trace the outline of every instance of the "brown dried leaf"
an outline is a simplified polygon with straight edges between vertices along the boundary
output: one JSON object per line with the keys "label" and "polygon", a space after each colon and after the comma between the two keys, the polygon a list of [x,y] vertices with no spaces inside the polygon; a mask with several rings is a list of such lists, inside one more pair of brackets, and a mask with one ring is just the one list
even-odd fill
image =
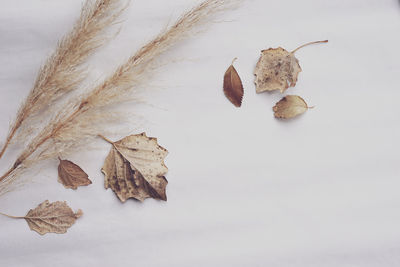
{"label": "brown dried leaf", "polygon": [[254,73],[255,76],[256,92],[259,93],[266,91],[280,90],[282,94],[287,88],[295,86],[300,72],[302,71],[298,60],[294,55],[296,51],[308,45],[318,43],[324,43],[329,41],[326,40],[322,41],[318,41],[305,44],[290,52],[280,47],[276,48],[270,48],[266,50],[261,50],[262,54],[256,66]]}
{"label": "brown dried leaf", "polygon": [[233,104],[237,107],[240,107],[242,103],[242,100],[244,93],[242,82],[236,70],[233,65],[233,62],[237,59],[234,59],[232,63],[228,69],[227,70],[224,76],[224,84],[223,86],[225,95],[230,101]]}
{"label": "brown dried leaf", "polygon": [[65,188],[71,188],[75,190],[76,190],[78,186],[86,186],[92,183],[90,179],[88,179],[88,176],[79,166],[72,162],[67,160],[63,160],[59,158],[60,164],[59,162],[58,171],[58,181],[63,184]]}
{"label": "brown dried leaf", "polygon": [[34,209],[29,210],[25,217],[18,217],[5,214],[1,213],[0,214],[11,218],[18,219],[25,219],[29,226],[31,230],[35,231],[42,235],[49,233],[60,233],[58,234],[66,233],[68,229],[72,226],[79,217],[83,215],[83,211],[79,210],[75,213],[73,211],[65,202],[58,201],[51,203],[47,200],[46,200]]}
{"label": "brown dried leaf", "polygon": [[103,165],[102,171],[105,176],[105,188],[111,188],[122,202],[125,202],[127,199],[132,198],[142,201],[147,198],[160,199],[166,201],[167,199],[165,190],[168,182],[164,176],[168,170],[164,163],[164,159],[169,152],[158,144],[156,138],[147,137],[145,133],[142,134],[132,135],[126,137],[117,142],[113,142],[103,137],[108,142],[112,144],[113,146]]}
{"label": "brown dried leaf", "polygon": [[277,118],[287,119],[295,117],[301,114],[302,114],[309,109],[308,105],[307,104],[304,100],[304,99],[299,96],[293,95],[288,95],[284,97],[273,107],[274,115]]}

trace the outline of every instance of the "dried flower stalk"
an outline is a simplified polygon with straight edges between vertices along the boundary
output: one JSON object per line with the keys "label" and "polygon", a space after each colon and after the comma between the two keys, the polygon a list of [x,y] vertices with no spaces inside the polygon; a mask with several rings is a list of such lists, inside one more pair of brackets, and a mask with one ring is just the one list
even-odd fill
{"label": "dried flower stalk", "polygon": [[83,65],[91,54],[102,45],[106,43],[106,30],[117,21],[116,20],[126,7],[120,0],[87,0],[82,8],[80,17],[75,23],[73,29],[60,40],[56,49],[41,68],[39,72],[33,87],[19,109],[16,117],[10,128],[4,144],[0,151],[0,159],[12,141],[16,134],[25,139],[29,136],[29,127],[22,127],[31,119],[39,114],[46,108],[50,106],[57,100],[64,95],[78,88],[81,83],[86,77]]}
{"label": "dried flower stalk", "polygon": [[[20,171],[42,160],[57,157],[58,153],[67,153],[84,141],[86,141],[85,137],[93,138],[97,136],[98,132],[95,121],[104,118],[98,112],[101,108],[124,101],[127,95],[139,87],[144,81],[144,77],[151,69],[150,64],[157,60],[162,53],[182,39],[190,34],[195,27],[203,23],[207,22],[209,18],[219,12],[234,6],[242,0],[206,0],[179,18],[176,23],[169,27],[140,49],[134,54],[111,75],[85,95],[80,98],[75,102],[68,103],[30,143],[17,159],[11,168],[4,174],[0,178],[0,194],[7,191],[7,187],[19,176]],[[54,144],[58,145],[56,150]]]}

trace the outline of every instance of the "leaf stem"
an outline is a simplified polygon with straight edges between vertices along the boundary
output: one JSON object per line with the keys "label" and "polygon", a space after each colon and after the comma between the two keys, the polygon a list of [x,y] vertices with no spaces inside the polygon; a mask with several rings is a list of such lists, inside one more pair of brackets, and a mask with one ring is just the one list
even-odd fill
{"label": "leaf stem", "polygon": [[300,46],[291,52],[292,53],[294,53],[300,49],[306,46],[314,44],[323,43],[327,43],[328,41],[329,40],[325,40],[321,41],[316,41],[307,43]]}
{"label": "leaf stem", "polygon": [[114,142],[100,134],[97,135],[107,142],[111,144],[114,144]]}
{"label": "leaf stem", "polygon": [[235,64],[234,63],[238,58],[236,56],[232,61],[231,65]]}
{"label": "leaf stem", "polygon": [[1,215],[11,218],[16,219],[22,219],[25,217],[13,216],[6,214],[0,212],[0,216]]}

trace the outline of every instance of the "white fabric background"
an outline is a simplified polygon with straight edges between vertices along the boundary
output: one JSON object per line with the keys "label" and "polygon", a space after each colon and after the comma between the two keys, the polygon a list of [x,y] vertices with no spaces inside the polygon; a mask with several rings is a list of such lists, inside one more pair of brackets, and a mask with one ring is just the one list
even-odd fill
{"label": "white fabric background", "polygon": [[[111,190],[105,190],[100,169],[111,146],[99,140],[92,151],[84,147],[70,158],[86,170],[94,184],[76,191],[64,189],[57,181],[57,161],[45,163],[39,171],[27,175],[36,181],[0,198],[0,212],[21,216],[44,200],[66,200],[73,209],[81,208],[85,214],[65,235],[50,234],[43,236],[29,230],[25,221],[0,217],[0,266],[222,266],[387,267],[400,265],[400,165],[400,104],[399,76],[400,72],[400,2],[395,0],[285,0],[279,1],[249,0],[239,9],[222,15],[205,31],[178,45],[162,59],[170,63],[159,70],[146,87],[145,98],[149,105],[130,106],[129,111],[138,115],[137,123],[126,125],[134,133],[145,131],[150,136],[158,137],[160,144],[170,151],[165,164],[169,167],[167,192],[168,202],[147,200],[143,203],[131,201],[121,204]],[[31,87],[39,67],[55,46],[58,39],[68,30],[79,13],[81,0],[0,0],[0,139],[4,140],[9,122],[13,119],[18,106]],[[297,94],[316,107],[297,119],[287,122],[275,120],[271,108],[282,96],[278,93],[256,95],[253,83],[253,70],[262,49],[281,46],[291,50],[304,42],[329,39],[329,43],[307,47],[297,53],[303,70],[297,86],[288,90],[287,94]],[[197,1],[134,0],[124,16],[123,28],[119,36],[93,57],[90,63],[93,78],[100,79],[164,26]],[[242,108],[236,109],[225,98],[222,91],[222,76],[234,57],[239,57],[235,65],[244,83],[245,95]],[[3,171],[16,154],[12,149],[0,166]],[[110,138],[117,140],[123,136],[118,131]]]}

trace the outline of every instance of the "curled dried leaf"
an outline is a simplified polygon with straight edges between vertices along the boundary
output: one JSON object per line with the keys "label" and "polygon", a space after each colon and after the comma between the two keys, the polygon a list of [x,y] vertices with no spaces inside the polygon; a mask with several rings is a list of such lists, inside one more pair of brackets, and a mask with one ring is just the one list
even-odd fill
{"label": "curled dried leaf", "polygon": [[126,137],[114,143],[103,136],[103,139],[112,144],[112,148],[105,161],[102,170],[105,176],[105,188],[111,188],[122,202],[125,202],[127,199],[132,198],[142,201],[148,198],[160,199],[165,201],[167,200],[166,191],[167,180],[164,176],[168,170],[164,163],[164,159],[169,152],[158,144],[156,138],[147,137],[145,133],[132,135]]}
{"label": "curled dried leaf", "polygon": [[75,213],[65,202],[58,201],[51,203],[47,200],[40,204],[34,209],[29,210],[25,217],[18,217],[2,214],[3,215],[11,218],[20,219],[25,219],[29,226],[31,230],[35,231],[42,235],[49,233],[60,233],[58,234],[66,233],[68,229],[72,226],[79,217],[83,215],[83,211],[79,210]]}
{"label": "curled dried leaf", "polygon": [[230,101],[233,104],[237,107],[240,107],[242,103],[242,100],[244,93],[242,82],[236,70],[233,65],[233,64],[236,59],[237,58],[235,58],[230,66],[225,73],[224,78],[224,82],[223,87],[225,95]]}
{"label": "curled dried leaf", "polygon": [[307,104],[304,100],[304,99],[299,96],[293,95],[288,95],[284,97],[273,107],[274,115],[277,118],[287,119],[295,117],[301,114],[302,114],[309,109],[308,105]]}
{"label": "curled dried leaf", "polygon": [[276,48],[271,48],[261,51],[262,54],[256,66],[254,73],[255,76],[256,92],[259,93],[266,91],[271,91],[278,90],[282,93],[290,87],[294,87],[297,82],[299,73],[302,71],[298,60],[294,55],[296,51],[308,45],[318,43],[324,43],[329,41],[326,40],[322,41],[318,41],[305,44],[290,52],[280,47]]}
{"label": "curled dried leaf", "polygon": [[71,188],[75,190],[79,186],[86,186],[92,183],[90,179],[88,179],[88,176],[79,166],[72,162],[68,160],[63,160],[59,158],[58,175],[58,181],[63,184],[65,188]]}

